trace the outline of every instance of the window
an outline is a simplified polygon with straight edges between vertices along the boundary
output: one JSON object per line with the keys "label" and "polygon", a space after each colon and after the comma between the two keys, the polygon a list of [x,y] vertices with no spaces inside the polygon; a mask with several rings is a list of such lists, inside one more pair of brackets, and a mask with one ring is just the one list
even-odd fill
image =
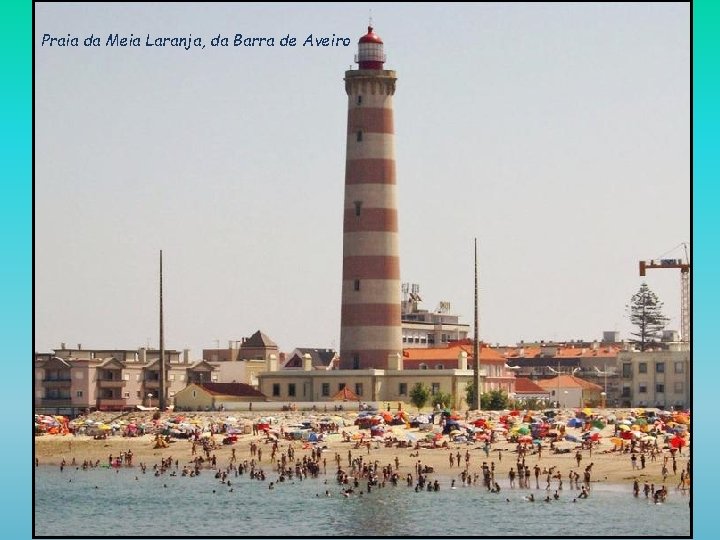
{"label": "window", "polygon": [[630,363],[623,363],[622,368],[622,374],[623,378],[631,378],[632,376],[632,364]]}
{"label": "window", "polygon": [[357,131],[356,138],[357,142],[362,142],[363,138],[363,132],[361,131]]}
{"label": "window", "polygon": [[131,380],[130,379],[130,375],[128,374],[123,374],[122,379],[122,380],[127,381]]}
{"label": "window", "polygon": [[436,369],[440,370],[444,369],[444,365],[442,364],[438,364],[436,367]]}
{"label": "window", "polygon": [[682,381],[676,381],[674,384],[674,393],[678,394],[679,393],[683,393],[683,386],[684,386]]}
{"label": "window", "polygon": [[288,383],[288,396],[290,396],[294,397],[296,394],[296,384],[294,383]]}
{"label": "window", "polygon": [[427,370],[428,368],[427,364],[423,363],[422,363],[418,366],[420,370]]}
{"label": "window", "polygon": [[77,391],[76,393],[76,397],[80,398],[83,397],[83,391]]}
{"label": "window", "polygon": [[357,105],[362,105],[362,95],[358,95],[357,98]]}
{"label": "window", "polygon": [[664,362],[659,362],[655,364],[656,369],[656,373],[664,373],[665,371],[665,366]]}
{"label": "window", "polygon": [[638,393],[643,394],[647,393],[647,385],[645,384],[640,384],[639,386]]}
{"label": "window", "polygon": [[136,391],[136,398],[140,399],[141,397],[141,391]]}
{"label": "window", "polygon": [[427,336],[427,340],[428,344],[434,344],[435,342],[435,338],[434,334],[428,334]]}
{"label": "window", "polygon": [[330,384],[328,383],[322,383],[321,390],[321,395],[326,397],[330,395]]}
{"label": "window", "polygon": [[405,343],[407,342],[407,337],[408,336],[404,335],[402,337],[402,342]]}
{"label": "window", "polygon": [[434,395],[440,391],[440,383],[431,383],[431,394]]}
{"label": "window", "polygon": [[674,366],[674,370],[676,374],[680,374],[684,373],[684,366],[683,362],[675,362]]}
{"label": "window", "polygon": [[280,396],[280,384],[278,383],[274,383],[272,387],[272,395],[276,397],[279,396]]}
{"label": "window", "polygon": [[656,393],[664,393],[665,391],[664,384],[660,383],[659,383],[657,384],[656,385]]}
{"label": "window", "polygon": [[197,397],[196,392],[196,390],[193,390],[192,393],[192,397],[195,398]]}
{"label": "window", "polygon": [[638,373],[645,374],[643,373],[647,373],[647,362],[640,362],[638,365]]}
{"label": "window", "polygon": [[631,397],[631,390],[629,386],[626,386],[622,388],[622,397]]}
{"label": "window", "polygon": [[358,353],[354,353],[353,356],[353,365],[352,369],[360,369],[360,356]]}
{"label": "window", "polygon": [[184,374],[180,374],[179,377],[179,381],[185,381],[186,375]]}
{"label": "window", "polygon": [[354,282],[354,289],[355,291],[359,291],[360,289],[360,281],[359,279],[355,279]]}
{"label": "window", "polygon": [[125,399],[130,398],[130,392],[124,392],[123,396]]}
{"label": "window", "polygon": [[212,374],[211,377],[212,382],[217,382],[218,380],[218,375],[214,374]]}
{"label": "window", "polygon": [[407,383],[399,383],[399,387],[398,392],[400,396],[407,396]]}
{"label": "window", "polygon": [[361,215],[362,201],[355,201],[354,204],[355,210],[355,214],[356,216],[360,216]]}
{"label": "window", "polygon": [[173,374],[169,374],[168,376],[168,380],[170,381],[174,381],[175,379],[175,375]]}
{"label": "window", "polygon": [[358,396],[362,396],[363,394],[363,384],[361,383],[356,383],[355,386],[355,392]]}

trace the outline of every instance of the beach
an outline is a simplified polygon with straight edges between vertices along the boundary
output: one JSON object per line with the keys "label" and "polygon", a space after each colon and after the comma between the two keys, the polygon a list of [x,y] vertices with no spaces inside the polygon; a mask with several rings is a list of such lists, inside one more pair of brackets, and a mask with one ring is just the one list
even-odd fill
{"label": "beach", "polygon": [[[453,437],[445,435],[434,443],[423,441],[419,446],[413,442],[407,447],[387,446],[395,436],[390,430],[383,439],[370,437],[369,431],[352,424],[359,413],[328,413],[350,425],[338,426],[337,434],[315,443],[299,440],[289,440],[281,437],[304,420],[321,418],[321,413],[280,413],[265,417],[261,414],[244,414],[213,412],[164,413],[153,425],[152,412],[135,412],[121,416],[110,413],[94,413],[88,419],[123,426],[130,424],[162,426],[179,416],[194,423],[198,430],[224,430],[222,426],[237,425],[236,442],[228,444],[221,443],[227,434],[206,432],[202,437],[211,441],[210,455],[214,455],[218,469],[229,467],[234,451],[235,463],[252,460],[251,447],[253,443],[261,450],[261,457],[254,456],[256,463],[272,478],[277,475],[277,463],[271,463],[271,448],[277,441],[277,459],[292,446],[295,460],[309,458],[316,447],[322,449],[321,457],[326,463],[320,473],[334,476],[337,469],[335,457],[339,453],[341,468],[349,469],[348,457],[355,458],[362,456],[364,463],[378,462],[379,468],[391,464],[402,479],[409,473],[415,475],[418,463],[431,467],[435,476],[460,481],[460,475],[466,468],[470,474],[481,473],[483,462],[494,469],[494,479],[508,482],[511,467],[516,472],[519,459],[531,472],[529,488],[546,488],[549,470],[554,476],[560,471],[560,479],[551,478],[550,489],[557,489],[561,480],[567,489],[571,470],[579,474],[582,482],[585,470],[590,464],[591,483],[622,484],[631,492],[635,480],[673,489],[679,484],[681,472],[687,468],[690,451],[687,447],[672,451],[668,445],[660,443],[654,457],[650,451],[645,452],[643,468],[638,452],[634,467],[629,452],[612,451],[616,446],[609,441],[615,433],[614,424],[608,424],[598,431],[597,442],[590,447],[564,440],[556,445],[565,453],[553,453],[548,441],[543,441],[540,454],[535,444],[520,446],[526,448],[525,454],[518,454],[518,444],[507,440],[505,434],[497,433],[492,444],[480,441],[454,442]],[[203,453],[199,443],[194,456],[192,439],[163,437],[166,447],[157,448],[156,435],[151,433],[138,436],[123,436],[127,429],[117,429],[115,434],[99,440],[91,436],[74,433],[36,436],[34,448],[36,464],[79,467],[83,462],[108,466],[123,453],[132,452],[132,466],[143,464],[150,467],[170,458],[184,466]],[[244,426],[261,421],[270,421],[270,436],[263,431],[256,435],[244,432]],[[401,426],[406,433],[422,436],[422,431]],[[568,427],[565,433],[581,435],[581,429]],[[498,414],[486,414],[480,417],[497,422]],[[572,418],[572,411],[567,411],[562,417]],[[663,482],[663,467],[668,470]]]}

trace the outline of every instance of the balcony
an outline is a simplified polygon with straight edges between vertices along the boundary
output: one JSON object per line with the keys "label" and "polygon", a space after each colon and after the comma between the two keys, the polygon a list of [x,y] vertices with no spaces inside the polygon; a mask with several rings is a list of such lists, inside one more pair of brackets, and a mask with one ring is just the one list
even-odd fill
{"label": "balcony", "polygon": [[96,404],[97,410],[120,410],[127,407],[127,399],[121,398],[98,398]]}
{"label": "balcony", "polygon": [[144,380],[143,383],[145,388],[151,388],[156,389],[154,388],[159,388],[160,382],[159,380]]}
{"label": "balcony", "polygon": [[41,406],[50,408],[53,407],[67,407],[71,406],[71,397],[45,397],[41,399]]}
{"label": "balcony", "polygon": [[45,388],[65,388],[70,387],[71,383],[70,377],[65,378],[46,378],[42,380],[42,386]]}
{"label": "balcony", "polygon": [[96,382],[99,388],[122,388],[126,386],[127,381],[119,379],[100,379]]}

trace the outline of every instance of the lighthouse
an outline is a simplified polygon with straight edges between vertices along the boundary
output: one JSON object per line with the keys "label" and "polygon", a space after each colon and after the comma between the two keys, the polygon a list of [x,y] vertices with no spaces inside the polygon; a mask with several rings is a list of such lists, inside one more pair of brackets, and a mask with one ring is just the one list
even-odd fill
{"label": "lighthouse", "polygon": [[346,71],[344,80],[348,101],[346,161],[343,230],[343,259],[340,354],[340,369],[388,369],[389,355],[402,354],[401,303],[401,290],[398,239],[398,222],[394,141],[393,103],[396,81],[396,72],[384,69],[385,58],[382,39],[368,26],[368,32],[359,39],[356,60],[360,69]]}

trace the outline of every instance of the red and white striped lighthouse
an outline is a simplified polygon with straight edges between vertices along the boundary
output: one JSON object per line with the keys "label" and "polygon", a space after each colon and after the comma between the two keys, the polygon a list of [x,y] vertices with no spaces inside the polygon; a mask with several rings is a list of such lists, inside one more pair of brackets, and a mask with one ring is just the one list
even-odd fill
{"label": "red and white striped lighthouse", "polygon": [[360,69],[345,71],[345,87],[348,98],[347,147],[345,183],[340,362],[340,369],[388,368],[388,354],[402,354],[400,280],[393,113],[392,101],[396,82],[395,72],[383,69],[385,58],[382,39],[369,26],[368,33],[360,38],[356,60]]}

